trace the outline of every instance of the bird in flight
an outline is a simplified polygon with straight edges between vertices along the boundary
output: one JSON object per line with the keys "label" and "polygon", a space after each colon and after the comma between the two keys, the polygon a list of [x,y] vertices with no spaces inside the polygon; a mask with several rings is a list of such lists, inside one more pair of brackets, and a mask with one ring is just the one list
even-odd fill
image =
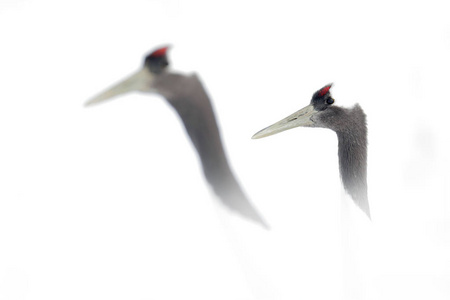
{"label": "bird in flight", "polygon": [[171,71],[167,55],[168,47],[162,47],[154,51],[145,57],[144,64],[142,68],[127,78],[88,101],[85,105],[90,106],[129,92],[136,91],[160,94],[174,108],[180,117],[191,140],[196,149],[200,159],[205,177],[223,204],[233,211],[268,228],[267,224],[257,210],[248,199],[234,175],[229,165],[224,149],[211,101],[204,88],[202,83],[196,74],[186,75]]}
{"label": "bird in flight", "polygon": [[332,84],[329,84],[314,93],[309,105],[268,127],[256,133],[252,138],[257,139],[269,136],[290,129],[297,127],[314,127],[327,128],[336,132],[338,140],[338,153],[340,174],[344,188],[359,208],[370,218],[370,211],[367,193],[367,134],[366,115],[358,103],[351,108],[346,108],[334,105],[335,100],[332,97],[330,91]]}

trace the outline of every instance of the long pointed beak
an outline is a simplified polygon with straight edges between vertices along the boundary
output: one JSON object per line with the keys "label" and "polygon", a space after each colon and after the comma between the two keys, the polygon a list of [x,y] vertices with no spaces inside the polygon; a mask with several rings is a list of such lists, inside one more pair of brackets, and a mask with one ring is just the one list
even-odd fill
{"label": "long pointed beak", "polygon": [[84,106],[89,106],[99,103],[117,96],[123,94],[134,91],[152,91],[152,85],[154,78],[153,74],[145,67],[108,89],[86,102]]}
{"label": "long pointed beak", "polygon": [[294,113],[272,125],[258,132],[252,136],[252,139],[257,139],[265,137],[276,134],[280,132],[301,126],[304,127],[313,127],[315,123],[311,119],[312,116],[317,113],[317,112],[312,105],[309,105]]}

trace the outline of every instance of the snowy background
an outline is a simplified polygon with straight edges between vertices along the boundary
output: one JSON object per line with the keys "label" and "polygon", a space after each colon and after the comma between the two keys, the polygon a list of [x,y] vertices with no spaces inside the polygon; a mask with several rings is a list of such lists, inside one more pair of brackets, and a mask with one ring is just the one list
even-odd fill
{"label": "snowy background", "polygon": [[[450,141],[448,116],[450,51],[450,23],[446,1],[309,1],[183,1],[179,0],[121,1],[0,1],[0,299],[299,299],[450,299]],[[271,225],[270,232],[242,219],[222,208],[205,182],[197,156],[174,110],[158,95],[130,94],[96,107],[84,108],[83,102],[140,68],[145,54],[166,43],[172,45],[169,56],[173,70],[198,73],[211,96],[232,167],[249,196]],[[250,140],[254,133],[308,104],[315,90],[332,81],[336,105],[349,106],[359,102],[369,117],[369,196],[373,221],[369,222],[342,191],[338,170],[336,135],[330,130],[299,128],[261,140]]]}

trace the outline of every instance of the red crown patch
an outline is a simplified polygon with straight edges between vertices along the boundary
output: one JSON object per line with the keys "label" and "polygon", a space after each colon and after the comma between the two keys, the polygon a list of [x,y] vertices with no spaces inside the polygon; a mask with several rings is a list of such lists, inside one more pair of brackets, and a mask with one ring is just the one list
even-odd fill
{"label": "red crown patch", "polygon": [[329,91],[332,86],[332,84],[330,84],[326,86],[321,89],[318,93],[319,96],[321,97],[325,95],[325,94],[329,92]]}
{"label": "red crown patch", "polygon": [[163,56],[165,55],[169,47],[164,47],[159,49],[158,49],[153,52],[150,56],[154,57],[158,57]]}

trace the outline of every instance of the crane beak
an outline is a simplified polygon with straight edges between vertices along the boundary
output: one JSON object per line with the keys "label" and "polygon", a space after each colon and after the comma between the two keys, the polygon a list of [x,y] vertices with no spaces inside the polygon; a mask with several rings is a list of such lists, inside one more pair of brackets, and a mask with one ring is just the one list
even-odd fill
{"label": "crane beak", "polygon": [[310,118],[317,113],[317,112],[312,105],[309,105],[294,113],[272,125],[258,132],[252,136],[252,139],[257,139],[265,137],[276,134],[283,131],[291,129],[297,127],[312,127],[316,124]]}
{"label": "crane beak", "polygon": [[154,75],[145,67],[140,70],[108,89],[86,102],[84,106],[90,106],[99,103],[117,96],[123,94],[134,91],[151,92],[152,90],[152,84],[154,80]]}

